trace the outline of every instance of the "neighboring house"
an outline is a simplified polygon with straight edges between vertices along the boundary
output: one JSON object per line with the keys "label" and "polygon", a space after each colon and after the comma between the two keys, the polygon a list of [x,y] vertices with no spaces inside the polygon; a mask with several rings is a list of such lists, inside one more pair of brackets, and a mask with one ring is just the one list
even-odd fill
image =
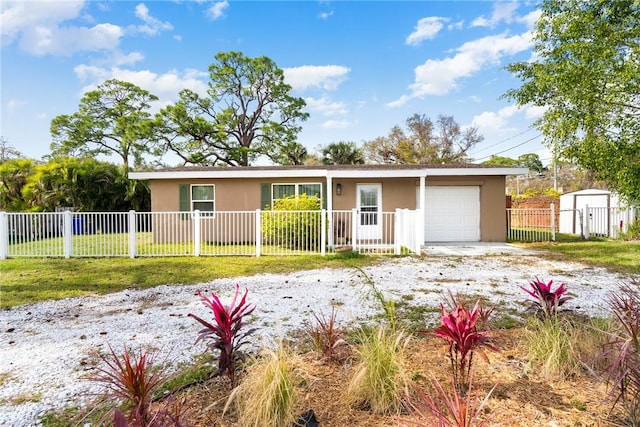
{"label": "neighboring house", "polygon": [[[526,174],[528,169],[465,164],[461,165],[352,165],[237,167],[183,167],[144,172],[129,172],[130,179],[150,180],[152,212],[174,212],[201,211],[203,219],[216,217],[216,212],[250,211],[263,210],[278,198],[305,193],[321,197],[324,208],[331,212],[344,211],[357,221],[358,236],[376,237],[384,232],[381,220],[383,213],[403,209],[424,211],[424,242],[455,241],[501,242],[506,240],[505,189],[505,176]],[[335,215],[328,220],[333,230],[346,227]],[[356,215],[351,215],[352,209],[357,209]]]}

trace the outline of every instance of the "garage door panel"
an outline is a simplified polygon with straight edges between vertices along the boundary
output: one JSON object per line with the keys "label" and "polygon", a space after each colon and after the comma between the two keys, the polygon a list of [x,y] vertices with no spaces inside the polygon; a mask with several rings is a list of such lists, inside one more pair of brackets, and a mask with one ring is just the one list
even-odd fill
{"label": "garage door panel", "polygon": [[425,241],[480,241],[480,213],[479,186],[439,186],[437,187],[426,187],[425,205]]}

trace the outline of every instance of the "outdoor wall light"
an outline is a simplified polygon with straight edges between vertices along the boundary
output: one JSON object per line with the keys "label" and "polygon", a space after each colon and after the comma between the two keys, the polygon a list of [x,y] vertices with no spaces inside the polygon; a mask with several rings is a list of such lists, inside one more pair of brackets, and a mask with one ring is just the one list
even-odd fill
{"label": "outdoor wall light", "polygon": [[342,193],[342,185],[341,183],[337,183],[336,186],[336,195],[341,195]]}

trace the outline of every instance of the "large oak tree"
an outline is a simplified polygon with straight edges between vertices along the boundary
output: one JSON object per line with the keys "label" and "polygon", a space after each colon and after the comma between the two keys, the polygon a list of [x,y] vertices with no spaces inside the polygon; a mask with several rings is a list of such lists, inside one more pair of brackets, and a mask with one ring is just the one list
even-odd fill
{"label": "large oak tree", "polygon": [[505,96],[521,105],[528,104],[545,107],[544,115],[535,123],[558,158],[574,161],[583,168],[593,171],[598,179],[608,181],[612,189],[616,190],[629,201],[640,201],[640,2],[631,0],[544,0],[541,7],[542,13],[535,28],[534,61],[511,64],[508,69],[522,81],[522,87],[506,92]]}
{"label": "large oak tree", "polygon": [[175,153],[187,164],[246,166],[263,155],[275,163],[300,163],[307,152],[295,141],[300,129],[299,123],[307,118],[304,99],[291,96],[291,86],[285,83],[283,71],[270,59],[265,57],[250,58],[239,52],[220,52],[215,57],[215,62],[209,66],[210,80],[206,97],[187,89],[181,91],[179,102],[164,108],[158,118],[163,125],[162,135],[167,150]]}

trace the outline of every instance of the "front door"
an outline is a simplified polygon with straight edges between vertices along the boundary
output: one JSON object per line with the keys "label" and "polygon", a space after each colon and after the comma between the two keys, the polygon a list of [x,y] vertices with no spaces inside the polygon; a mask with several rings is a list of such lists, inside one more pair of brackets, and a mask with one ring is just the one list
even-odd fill
{"label": "front door", "polygon": [[357,239],[360,241],[366,240],[381,239],[382,235],[382,208],[381,204],[382,198],[381,196],[382,188],[381,184],[357,184],[357,191],[358,222]]}

